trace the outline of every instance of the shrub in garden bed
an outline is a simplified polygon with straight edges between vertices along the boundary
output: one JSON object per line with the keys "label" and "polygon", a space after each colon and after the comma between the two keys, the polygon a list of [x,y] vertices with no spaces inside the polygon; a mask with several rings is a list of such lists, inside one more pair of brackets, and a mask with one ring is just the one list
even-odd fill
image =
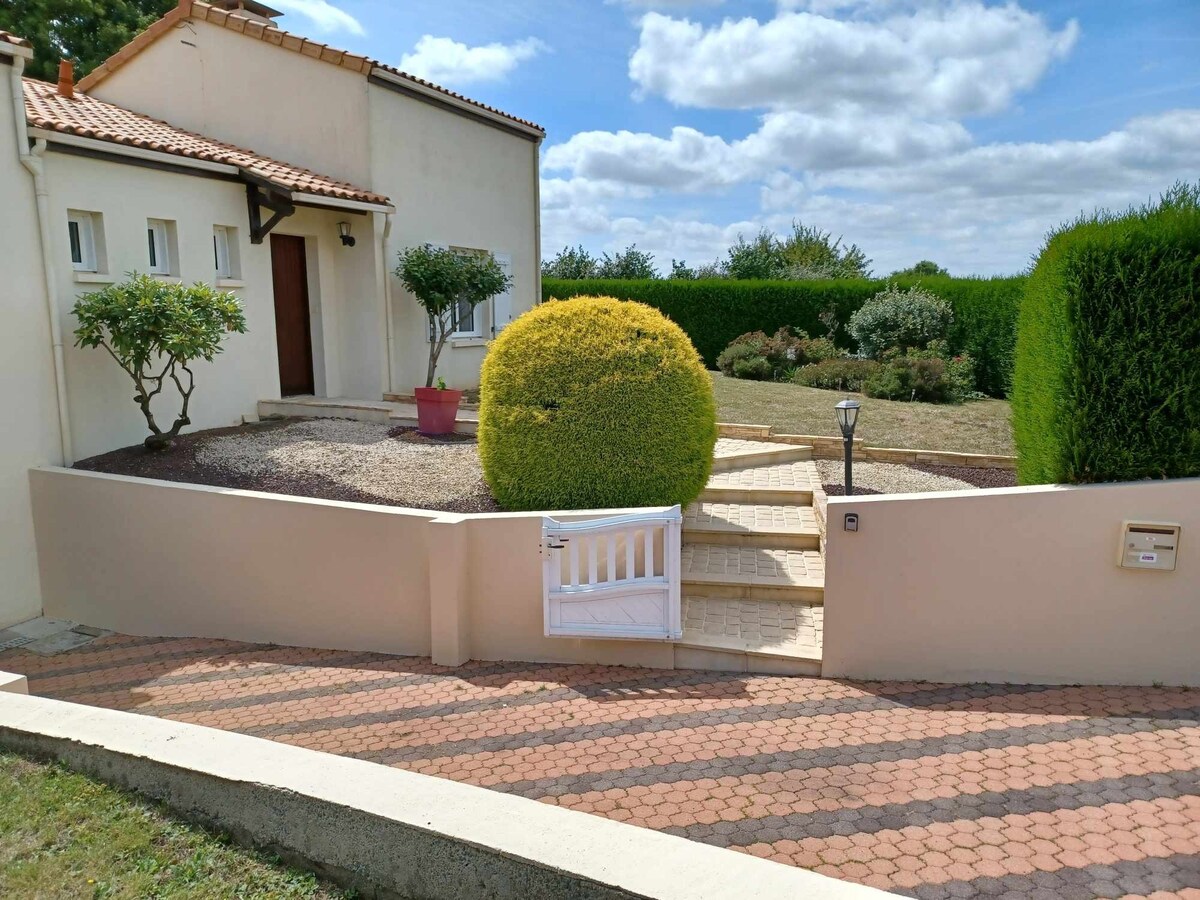
{"label": "shrub in garden bed", "polygon": [[922,349],[934,341],[944,340],[953,321],[953,310],[946,300],[916,285],[904,290],[894,284],[890,284],[859,308],[850,318],[848,329],[864,355],[875,359],[890,350],[903,352],[913,348]]}
{"label": "shrub in garden bed", "polygon": [[796,370],[792,379],[795,383],[809,387],[852,392],[861,392],[866,381],[876,375],[882,366],[878,361],[854,358],[826,359],[813,364],[804,366]]}
{"label": "shrub in garden bed", "polygon": [[717,357],[717,367],[724,374],[734,377],[755,380],[778,379],[800,366],[843,355],[830,339],[809,337],[805,332],[794,333],[786,327],[778,330],[772,337],[762,332],[750,332],[737,338]]}
{"label": "shrub in garden bed", "polygon": [[1081,483],[1200,476],[1200,183],[1175,186],[1156,204],[1118,214],[1103,212],[1075,221],[1050,235],[1031,275],[1021,307],[1013,391],[1013,415],[1020,483]]}
{"label": "shrub in garden bed", "polygon": [[601,508],[685,504],[696,498],[707,483],[717,431],[711,379],[685,332],[657,311],[641,304],[594,297],[542,304],[519,317],[492,343],[482,369],[479,451],[486,481],[500,505],[512,510]]}
{"label": "shrub in garden bed", "polygon": [[[758,331],[770,334],[785,326],[815,335],[829,334],[828,322],[835,326],[832,337],[839,349],[853,351],[859,348],[845,328],[854,312],[887,285],[886,281],[858,279],[787,281],[649,279],[632,281],[593,279],[544,279],[543,299],[601,294],[645,303],[660,310],[685,330],[709,366],[715,368],[719,354],[741,334]],[[992,396],[1006,396],[1011,375],[1017,313],[1025,277],[998,278],[900,277],[892,279],[902,289],[916,284],[951,303],[955,317],[946,337],[953,353],[967,352],[975,359],[976,390]]]}

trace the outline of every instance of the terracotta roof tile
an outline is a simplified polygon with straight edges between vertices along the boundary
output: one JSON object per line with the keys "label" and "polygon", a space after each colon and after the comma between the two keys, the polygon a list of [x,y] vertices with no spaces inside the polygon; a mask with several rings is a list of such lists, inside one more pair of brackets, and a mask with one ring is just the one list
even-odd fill
{"label": "terracotta roof tile", "polygon": [[89,90],[184,18],[192,18],[224,27],[304,55],[366,75],[377,68],[450,98],[496,115],[545,134],[545,130],[540,125],[505,112],[371,58],[346,51],[281,30],[273,26],[260,29],[252,27],[253,21],[232,11],[220,9],[200,0],[181,0],[180,5],[166,14],[79,82],[80,90]]}
{"label": "terracotta roof tile", "polygon": [[334,178],[172,126],[166,123],[90,97],[78,90],[72,100],[61,96],[54,85],[26,78],[24,82],[24,98],[28,123],[32,127],[184,157],[230,165],[291,191],[341,199],[379,204],[389,204],[387,197]]}

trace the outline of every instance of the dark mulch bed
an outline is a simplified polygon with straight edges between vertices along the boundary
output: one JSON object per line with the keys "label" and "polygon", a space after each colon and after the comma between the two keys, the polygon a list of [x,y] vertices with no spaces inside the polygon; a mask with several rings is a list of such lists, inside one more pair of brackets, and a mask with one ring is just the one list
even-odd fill
{"label": "dark mulch bed", "polygon": [[1017,483],[1015,470],[999,468],[984,468],[953,466],[915,465],[912,468],[938,475],[942,475],[964,481],[978,488],[991,488],[1014,487]]}

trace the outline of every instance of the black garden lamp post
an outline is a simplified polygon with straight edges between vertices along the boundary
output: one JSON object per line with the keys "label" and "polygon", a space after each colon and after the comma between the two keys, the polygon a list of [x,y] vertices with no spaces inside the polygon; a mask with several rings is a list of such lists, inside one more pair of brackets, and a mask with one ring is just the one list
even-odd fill
{"label": "black garden lamp post", "polygon": [[836,405],[835,409],[844,444],[845,472],[844,481],[845,495],[849,496],[853,493],[852,474],[852,459],[853,441],[860,405],[857,401],[847,398]]}

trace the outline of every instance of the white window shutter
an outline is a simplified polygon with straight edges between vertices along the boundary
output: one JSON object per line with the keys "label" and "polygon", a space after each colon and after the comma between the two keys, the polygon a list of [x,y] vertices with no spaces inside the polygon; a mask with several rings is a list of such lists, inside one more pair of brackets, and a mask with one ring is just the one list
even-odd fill
{"label": "white window shutter", "polygon": [[[510,282],[509,287],[502,293],[492,298],[492,306],[491,327],[493,337],[511,322],[513,309],[512,300],[512,292],[513,288]],[[513,273],[512,256],[506,253],[494,253],[493,256],[500,265],[506,275],[511,278]]]}

